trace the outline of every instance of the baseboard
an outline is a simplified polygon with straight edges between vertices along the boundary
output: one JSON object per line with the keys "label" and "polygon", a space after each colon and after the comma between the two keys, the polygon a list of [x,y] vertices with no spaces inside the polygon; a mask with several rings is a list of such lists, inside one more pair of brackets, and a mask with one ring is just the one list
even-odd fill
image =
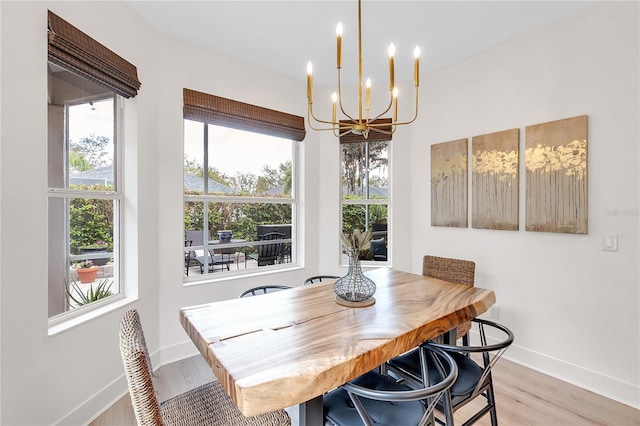
{"label": "baseboard", "polygon": [[603,374],[566,361],[533,351],[513,344],[505,354],[504,358],[516,363],[548,375],[563,381],[590,391],[640,410],[640,386],[635,385]]}
{"label": "baseboard", "polygon": [[[77,407],[53,424],[60,425],[88,425],[119,400],[128,393],[128,385],[123,371],[121,375],[114,380],[109,384],[88,398]],[[150,354],[152,364],[155,371],[162,366],[198,354],[198,352],[191,341],[186,342],[168,347]]]}
{"label": "baseboard", "polygon": [[[563,360],[522,347],[514,343],[509,348],[502,357],[510,361],[537,371],[568,383],[582,388],[640,410],[640,386],[623,381]],[[488,336],[489,344],[493,339]],[[470,333],[478,335],[476,330]]]}
{"label": "baseboard", "polygon": [[114,404],[128,392],[128,387],[124,373],[122,375],[90,397],[65,416],[53,424],[58,425],[88,425],[100,415]]}

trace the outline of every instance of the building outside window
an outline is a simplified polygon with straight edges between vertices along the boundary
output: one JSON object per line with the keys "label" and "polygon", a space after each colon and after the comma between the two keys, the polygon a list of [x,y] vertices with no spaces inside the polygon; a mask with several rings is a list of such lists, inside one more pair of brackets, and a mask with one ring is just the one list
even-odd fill
{"label": "building outside window", "polygon": [[[387,248],[389,243],[388,225],[390,201],[388,190],[389,186],[389,141],[376,141],[372,142],[357,142],[341,143],[342,186],[341,209],[342,232],[350,233],[356,229],[373,231],[371,248],[361,254],[361,259],[365,261],[391,261]],[[347,256],[343,253],[341,259],[342,264],[348,264]]]}
{"label": "building outside window", "polygon": [[48,259],[49,319],[100,302],[120,293],[120,272],[119,268],[121,208],[123,197],[121,190],[119,165],[121,161],[118,112],[122,99],[115,93],[58,65],[48,63],[48,230]]}
{"label": "building outside window", "polygon": [[192,120],[184,119],[184,190],[185,282],[199,280],[204,276],[218,277],[222,274],[255,272],[262,268],[282,267],[296,262],[296,218],[297,214],[296,175],[297,143],[289,139]]}

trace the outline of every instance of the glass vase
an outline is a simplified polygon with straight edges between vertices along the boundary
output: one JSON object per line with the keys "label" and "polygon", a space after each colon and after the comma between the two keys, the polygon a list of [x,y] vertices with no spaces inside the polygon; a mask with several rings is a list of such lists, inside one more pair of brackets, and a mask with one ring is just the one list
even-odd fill
{"label": "glass vase", "polygon": [[349,268],[346,275],[337,279],[334,285],[334,291],[338,297],[350,302],[362,302],[369,299],[376,292],[376,284],[362,272],[359,256],[359,252],[351,250],[347,252],[349,260]]}

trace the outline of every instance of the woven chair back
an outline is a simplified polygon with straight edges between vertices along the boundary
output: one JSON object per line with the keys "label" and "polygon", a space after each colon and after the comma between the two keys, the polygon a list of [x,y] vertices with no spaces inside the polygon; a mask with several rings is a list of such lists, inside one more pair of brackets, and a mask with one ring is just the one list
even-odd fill
{"label": "woven chair back", "polygon": [[475,269],[475,263],[471,261],[459,259],[439,257],[437,256],[425,255],[423,259],[423,276],[431,277],[457,283],[472,286],[474,285]]}
{"label": "woven chair back", "polygon": [[[466,285],[474,286],[475,270],[475,263],[472,261],[460,259],[440,257],[436,256],[426,255],[423,258],[423,276],[435,278]],[[458,338],[465,336],[471,328],[471,321],[460,325],[456,329],[456,334]],[[443,338],[439,336],[434,340],[439,343],[443,343]]]}
{"label": "woven chair back", "polygon": [[137,310],[131,308],[123,316],[120,326],[119,338],[121,355],[128,384],[134,412],[138,425],[163,425],[162,412],[153,385],[152,368],[139,316]]}

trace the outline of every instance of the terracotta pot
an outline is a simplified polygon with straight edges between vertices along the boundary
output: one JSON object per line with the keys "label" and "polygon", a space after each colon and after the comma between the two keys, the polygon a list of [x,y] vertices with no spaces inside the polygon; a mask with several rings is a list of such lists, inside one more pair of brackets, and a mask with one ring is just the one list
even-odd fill
{"label": "terracotta pot", "polygon": [[91,283],[95,280],[99,267],[95,266],[94,267],[86,268],[81,268],[76,270],[77,273],[81,283]]}

